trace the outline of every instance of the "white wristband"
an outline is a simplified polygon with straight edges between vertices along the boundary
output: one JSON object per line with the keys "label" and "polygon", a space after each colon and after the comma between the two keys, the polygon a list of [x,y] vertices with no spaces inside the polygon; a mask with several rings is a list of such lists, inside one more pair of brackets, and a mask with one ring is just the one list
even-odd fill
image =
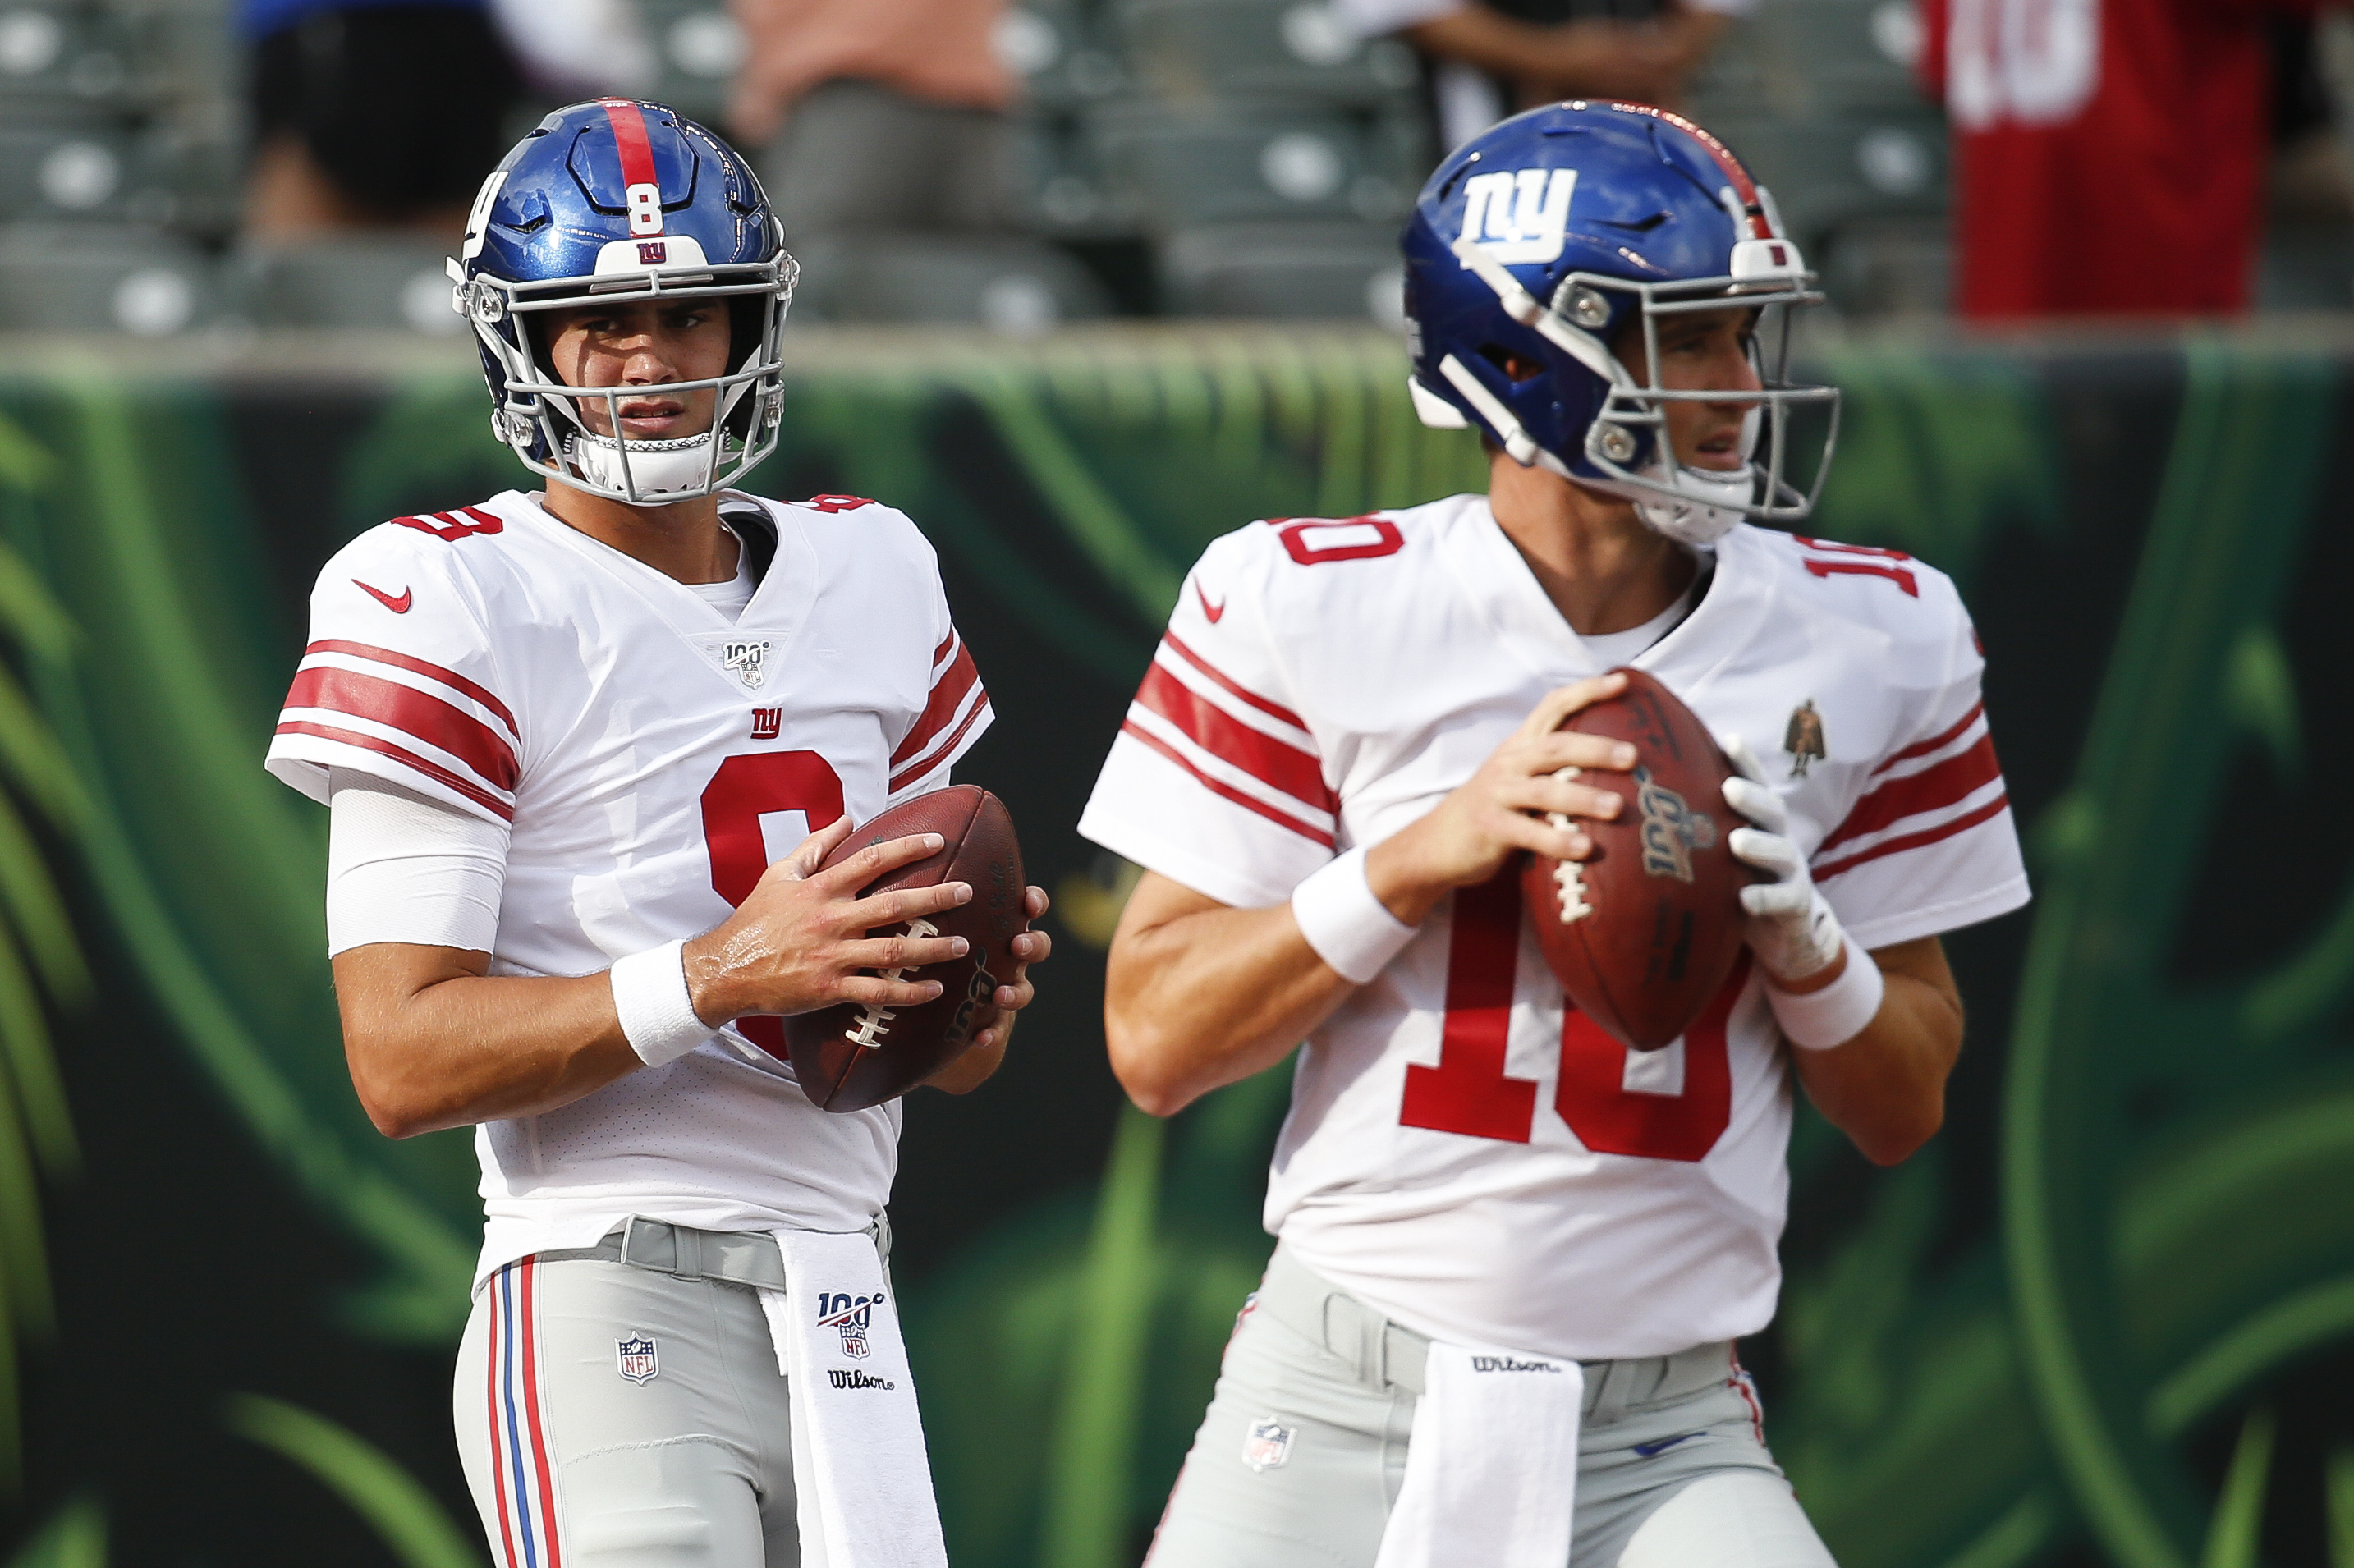
{"label": "white wristband", "polygon": [[617,960],[609,970],[613,998],[620,1024],[632,1049],[650,1066],[662,1065],[691,1051],[718,1032],[695,1014],[685,979],[682,941],[673,941]]}
{"label": "white wristband", "polygon": [[1867,1027],[1879,1011],[1885,991],[1884,976],[1875,960],[1851,945],[1847,946],[1848,963],[1838,980],[1816,991],[1798,995],[1780,990],[1768,979],[1766,990],[1769,1004],[1784,1035],[1794,1044],[1808,1050],[1828,1050],[1847,1043]]}
{"label": "white wristband", "polygon": [[1365,874],[1366,850],[1360,848],[1347,852],[1298,885],[1289,902],[1297,923],[1310,947],[1335,972],[1358,984],[1370,983],[1416,933],[1417,927],[1398,921],[1373,892]]}

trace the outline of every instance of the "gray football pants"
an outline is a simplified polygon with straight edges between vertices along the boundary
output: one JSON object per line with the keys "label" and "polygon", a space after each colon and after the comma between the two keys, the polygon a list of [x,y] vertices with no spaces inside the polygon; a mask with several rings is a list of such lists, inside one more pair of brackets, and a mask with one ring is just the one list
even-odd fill
{"label": "gray football pants", "polygon": [[496,1272],[477,1295],[457,1361],[453,1409],[461,1461],[499,1568],[798,1568],[799,1556],[787,1387],[756,1290],[713,1278],[687,1279],[616,1262],[576,1257],[558,1261],[523,1260]]}
{"label": "gray football pants", "polygon": [[[1147,1563],[1150,1568],[1371,1568],[1402,1481],[1426,1342],[1322,1281],[1279,1249],[1230,1340],[1214,1397],[1176,1485]],[[1728,1344],[1650,1360],[1587,1364],[1570,1568],[1832,1568],[1832,1563],[1764,1444],[1760,1407]]]}

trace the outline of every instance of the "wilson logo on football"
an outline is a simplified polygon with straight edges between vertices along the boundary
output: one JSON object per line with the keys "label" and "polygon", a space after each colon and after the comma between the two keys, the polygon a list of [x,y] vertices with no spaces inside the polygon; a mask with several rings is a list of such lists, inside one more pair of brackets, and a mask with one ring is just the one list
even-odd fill
{"label": "wilson logo on football", "polygon": [[1475,175],[1465,183],[1465,211],[1462,237],[1476,242],[1496,260],[1508,264],[1552,262],[1563,254],[1576,171],[1537,168]]}
{"label": "wilson logo on football", "polygon": [[1692,882],[1691,851],[1712,847],[1718,838],[1715,824],[1709,815],[1691,810],[1681,794],[1656,782],[1648,768],[1638,766],[1632,774],[1638,784],[1638,803],[1641,820],[1644,872],[1650,876],[1670,876],[1685,883]]}

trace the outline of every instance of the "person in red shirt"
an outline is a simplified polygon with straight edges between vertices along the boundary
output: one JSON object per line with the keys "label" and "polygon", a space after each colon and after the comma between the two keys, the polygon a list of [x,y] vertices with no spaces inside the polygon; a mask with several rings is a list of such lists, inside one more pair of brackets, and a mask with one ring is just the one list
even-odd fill
{"label": "person in red shirt", "polygon": [[1953,133],[1958,312],[1983,321],[2045,315],[2229,314],[2247,308],[2270,143],[2271,66],[2266,26],[2274,15],[2313,8],[2298,0],[1925,0],[1924,78],[1947,109]]}

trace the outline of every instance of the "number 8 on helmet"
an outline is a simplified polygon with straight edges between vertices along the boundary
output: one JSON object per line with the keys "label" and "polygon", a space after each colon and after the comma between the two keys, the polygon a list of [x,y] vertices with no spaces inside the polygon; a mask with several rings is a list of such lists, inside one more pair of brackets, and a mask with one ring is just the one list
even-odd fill
{"label": "number 8 on helmet", "polygon": [[[610,98],[551,112],[485,180],[472,208],[461,258],[450,262],[454,308],[472,324],[493,404],[493,433],[535,471],[599,495],[636,505],[664,504],[727,488],[774,450],[780,407],[779,337],[799,270],[758,179],[743,158],[703,127],[658,103]],[[668,440],[631,438],[622,429],[618,403],[629,387],[585,388],[565,385],[549,366],[534,317],[592,302],[613,304],[688,298],[724,300],[733,329],[727,375],[670,385],[667,391],[716,393],[715,429]],[[586,401],[603,401],[608,435],[599,434],[580,410]]]}
{"label": "number 8 on helmet", "polygon": [[[1479,429],[1516,461],[1630,500],[1649,526],[1687,545],[1711,545],[1744,516],[1773,524],[1808,514],[1829,466],[1837,423],[1838,390],[1787,381],[1789,309],[1821,302],[1797,247],[1782,232],[1770,198],[1720,141],[1681,117],[1641,104],[1573,101],[1524,111],[1452,153],[1426,182],[1404,237],[1414,407],[1427,426]],[[1772,364],[1750,348],[1762,389],[1671,389],[1660,385],[1658,330],[1663,317],[1723,308],[1741,302],[1782,318]],[[1697,468],[1663,452],[1667,400],[1749,403],[1744,466],[1731,471]],[[1803,492],[1787,481],[1794,408],[1822,404],[1829,415],[1811,480]],[[1639,380],[1612,346],[1630,323],[1640,323],[1646,375]],[[1507,372],[1507,360],[1540,368],[1522,379]]]}

